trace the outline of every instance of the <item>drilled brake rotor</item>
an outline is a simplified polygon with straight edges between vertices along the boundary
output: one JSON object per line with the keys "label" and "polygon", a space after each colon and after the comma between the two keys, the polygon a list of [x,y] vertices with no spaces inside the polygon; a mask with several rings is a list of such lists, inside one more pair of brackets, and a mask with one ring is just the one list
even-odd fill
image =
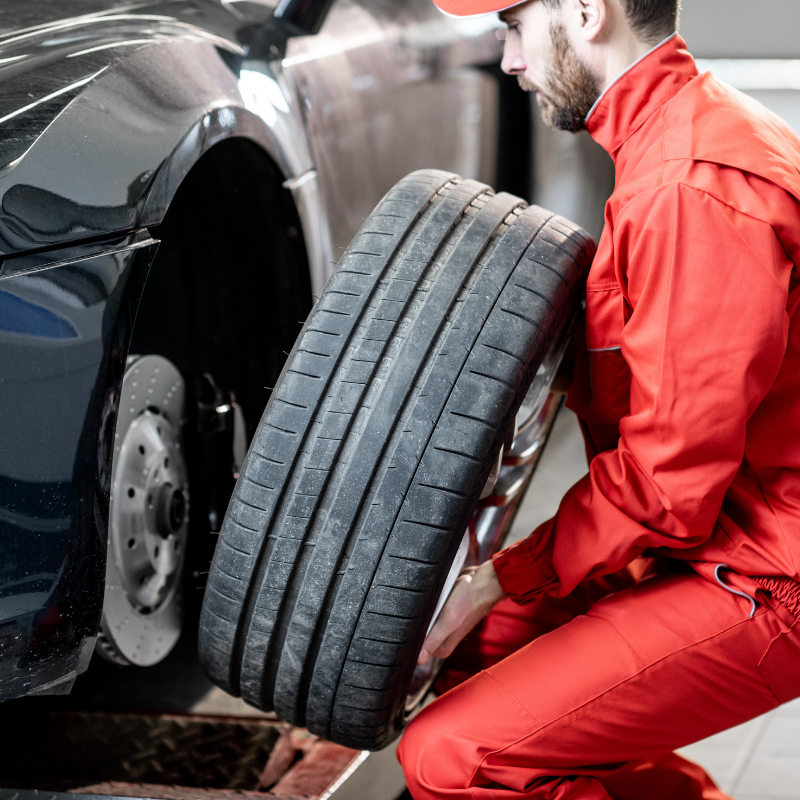
{"label": "drilled brake rotor", "polygon": [[180,587],[187,539],[189,494],[186,465],[181,447],[180,424],[185,398],[185,386],[178,370],[166,358],[149,355],[131,361],[123,379],[114,448],[105,595],[98,649],[104,657],[117,663],[149,666],[162,660],[177,642],[181,628]]}

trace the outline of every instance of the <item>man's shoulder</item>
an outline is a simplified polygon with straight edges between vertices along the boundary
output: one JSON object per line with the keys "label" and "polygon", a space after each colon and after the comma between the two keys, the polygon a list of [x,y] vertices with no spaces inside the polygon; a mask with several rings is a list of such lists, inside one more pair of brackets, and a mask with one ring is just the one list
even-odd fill
{"label": "man's shoulder", "polygon": [[776,183],[740,169],[706,161],[695,161],[683,159],[667,165],[659,183],[628,194],[616,204],[615,225],[633,220],[639,228],[642,218],[650,220],[708,218],[710,214],[726,217],[732,222],[740,215],[759,221],[771,227],[784,227],[786,220],[791,220],[794,230],[800,230],[800,203],[792,194]]}
{"label": "man's shoulder", "polygon": [[662,152],[667,172],[671,162],[690,162],[711,164],[748,173],[776,185],[800,201],[800,139],[787,123],[754,99],[715,79],[711,73],[705,73],[692,80],[663,107]]}

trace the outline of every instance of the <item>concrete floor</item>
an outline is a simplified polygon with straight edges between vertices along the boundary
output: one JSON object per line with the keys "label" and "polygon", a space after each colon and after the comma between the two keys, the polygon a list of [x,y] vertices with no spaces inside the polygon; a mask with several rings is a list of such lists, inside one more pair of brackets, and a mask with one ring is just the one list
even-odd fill
{"label": "concrete floor", "polygon": [[[680,753],[685,757],[703,766],[723,790],[738,800],[800,800],[800,699],[752,721],[682,749]],[[567,408],[562,408],[535,474],[508,538],[508,543],[524,537],[539,524],[553,515],[567,489],[588,470],[581,436],[576,417]]]}
{"label": "concrete floor", "polygon": [[800,700],[796,700],[768,714],[680,750],[685,757],[704,766],[720,787],[738,800],[797,800],[800,796]]}

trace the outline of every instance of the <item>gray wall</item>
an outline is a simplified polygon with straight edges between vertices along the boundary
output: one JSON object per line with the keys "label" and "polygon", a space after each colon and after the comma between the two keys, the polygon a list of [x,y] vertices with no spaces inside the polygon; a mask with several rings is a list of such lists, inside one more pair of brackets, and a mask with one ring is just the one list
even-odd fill
{"label": "gray wall", "polygon": [[682,8],[680,31],[693,55],[706,58],[800,58],[800,0],[682,0]]}
{"label": "gray wall", "polygon": [[561,215],[582,226],[597,242],[602,231],[604,223],[604,205],[614,186],[614,168],[610,156],[584,132],[578,135],[549,129],[542,122],[538,104],[533,100],[535,154],[534,165],[533,202]]}

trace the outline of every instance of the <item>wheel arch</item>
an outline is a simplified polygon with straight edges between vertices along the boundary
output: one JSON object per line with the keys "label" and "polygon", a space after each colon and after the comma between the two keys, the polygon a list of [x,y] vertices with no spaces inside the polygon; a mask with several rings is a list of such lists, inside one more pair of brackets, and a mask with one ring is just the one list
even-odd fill
{"label": "wheel arch", "polygon": [[[195,29],[189,34],[155,40],[110,61],[94,74],[66,105],[47,105],[16,114],[6,132],[30,142],[23,153],[0,167],[0,257],[54,248],[74,242],[160,224],[185,176],[210,148],[228,138],[246,138],[256,143],[271,157],[292,192],[302,220],[315,286],[324,281],[329,271],[330,247],[324,211],[316,187],[316,176],[296,93],[277,62],[244,61],[239,45]],[[53,68],[50,82],[58,80]]]}
{"label": "wheel arch", "polygon": [[[251,138],[238,136],[220,139],[193,162],[172,195],[171,201],[158,223],[147,230],[161,244],[136,303],[137,309],[130,342],[131,353],[156,352],[170,359],[183,373],[223,375],[222,384],[242,398],[250,392],[236,385],[235,375],[249,372],[242,364],[232,365],[236,354],[226,351],[229,345],[264,352],[277,349],[264,340],[265,329],[269,340],[280,342],[280,360],[248,379],[259,386],[263,396],[255,412],[245,407],[249,433],[253,432],[283,362],[283,350],[290,349],[313,300],[307,241],[298,204],[292,191],[283,181],[279,165]],[[258,342],[253,347],[243,340]],[[272,315],[263,313],[272,306]]]}

